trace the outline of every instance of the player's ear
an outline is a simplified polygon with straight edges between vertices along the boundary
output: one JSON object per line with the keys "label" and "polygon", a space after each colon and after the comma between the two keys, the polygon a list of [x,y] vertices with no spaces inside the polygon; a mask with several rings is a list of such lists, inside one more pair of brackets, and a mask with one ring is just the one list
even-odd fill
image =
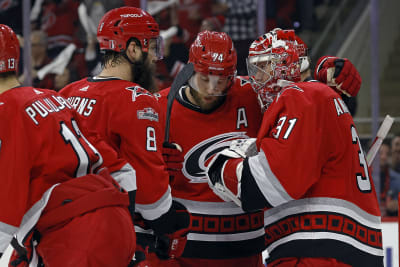
{"label": "player's ear", "polygon": [[135,61],[136,61],[141,57],[142,51],[141,53],[141,48],[136,42],[132,41],[131,41],[127,47],[126,49],[126,53],[129,59],[134,62]]}

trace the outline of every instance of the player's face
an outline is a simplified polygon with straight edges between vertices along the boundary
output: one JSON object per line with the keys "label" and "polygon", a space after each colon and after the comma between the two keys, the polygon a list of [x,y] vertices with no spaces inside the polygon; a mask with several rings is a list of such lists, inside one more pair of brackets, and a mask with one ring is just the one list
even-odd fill
{"label": "player's face", "polygon": [[229,78],[224,76],[210,75],[199,73],[194,74],[195,83],[197,86],[197,88],[193,88],[198,90],[201,94],[211,96],[221,96],[225,95],[227,91],[227,87],[229,82]]}
{"label": "player's face", "polygon": [[158,59],[157,54],[157,49],[158,49],[157,45],[157,40],[155,39],[150,39],[149,44],[148,51],[148,55],[146,59],[145,64],[147,64],[148,69],[150,69],[154,71],[156,67],[156,63]]}
{"label": "player's face", "polygon": [[211,75],[207,75],[200,73],[196,73],[193,77],[193,81],[191,87],[191,94],[195,100],[196,104],[204,110],[210,110],[214,108],[219,105],[223,100],[226,94],[229,89],[228,86],[230,82],[230,77]]}
{"label": "player's face", "polygon": [[400,137],[398,136],[396,136],[392,141],[392,162],[394,166],[395,167],[397,166],[395,165],[400,165]]}
{"label": "player's face", "polygon": [[389,163],[390,151],[389,145],[385,144],[382,144],[379,151],[380,160],[380,164],[381,168],[386,167],[388,164]]}
{"label": "player's face", "polygon": [[149,43],[149,48],[146,57],[144,52],[141,52],[140,58],[136,61],[133,68],[132,68],[134,80],[133,81],[151,92],[154,88],[154,75],[156,67],[157,57],[156,49],[157,45],[157,41],[155,39],[151,39]]}
{"label": "player's face", "polygon": [[263,62],[258,62],[254,64],[256,68],[256,72],[254,76],[256,82],[263,84],[267,82],[272,79],[273,71],[271,61],[261,61]]}

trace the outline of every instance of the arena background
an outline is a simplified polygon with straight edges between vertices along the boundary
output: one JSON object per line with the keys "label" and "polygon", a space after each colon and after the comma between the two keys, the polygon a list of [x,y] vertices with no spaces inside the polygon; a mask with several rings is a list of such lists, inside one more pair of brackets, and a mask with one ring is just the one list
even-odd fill
{"label": "arena background", "polygon": [[[157,70],[157,87],[161,89],[171,84],[174,74],[187,56],[177,53],[179,45],[186,46],[190,43],[204,21],[209,22],[217,30],[224,31],[225,14],[218,7],[230,0],[166,0],[162,1],[138,0],[0,0],[0,23],[11,26],[19,36],[22,48],[20,74],[21,79],[25,85],[30,85],[48,80],[54,89],[84,76],[96,74],[99,70],[98,61],[99,55],[95,37],[98,19],[109,9],[125,5],[137,6],[146,10],[158,20],[165,42],[165,50],[168,54]],[[333,55],[350,59],[361,73],[362,85],[359,95],[349,102],[365,151],[369,149],[370,141],[376,134],[378,127],[387,113],[393,117],[395,122],[385,141],[390,143],[391,139],[400,132],[400,17],[397,12],[400,8],[400,1],[396,0],[296,0],[254,0],[248,2],[256,5],[255,21],[253,29],[257,36],[278,26],[285,29],[294,28],[308,46],[311,62],[315,63],[320,56]],[[383,241],[385,248],[385,267],[399,266],[398,229],[397,216],[385,217],[383,219]],[[34,31],[44,31],[47,35],[46,46],[49,60],[36,69],[31,55],[36,52],[38,44],[29,37]],[[380,194],[380,175],[379,155],[373,163],[373,177],[378,194]],[[0,261],[0,267],[5,266],[6,254]],[[77,62],[83,62],[86,68],[81,68]],[[68,77],[63,76],[67,71]]]}

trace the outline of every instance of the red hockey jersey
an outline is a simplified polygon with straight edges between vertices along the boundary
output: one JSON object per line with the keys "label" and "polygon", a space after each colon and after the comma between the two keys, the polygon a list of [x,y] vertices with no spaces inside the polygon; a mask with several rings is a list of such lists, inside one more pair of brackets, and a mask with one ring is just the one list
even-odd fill
{"label": "red hockey jersey", "polygon": [[19,230],[19,236],[25,236],[35,225],[50,196],[52,189],[58,184],[71,180],[71,178],[84,176],[91,173],[95,173],[106,165],[117,180],[122,181],[124,177],[130,179],[130,190],[136,190],[134,171],[126,160],[118,159],[115,151],[95,136],[82,134],[75,120],[77,115],[70,104],[62,97],[54,91],[27,87],[16,87],[0,94],[0,176],[1,180],[0,195],[0,252],[4,252],[14,234]]}
{"label": "red hockey jersey", "polygon": [[60,93],[64,95],[81,116],[80,123],[90,131],[98,132],[105,141],[113,147],[121,157],[126,158],[136,171],[138,190],[136,194],[136,210],[147,220],[155,220],[168,211],[171,207],[172,200],[168,183],[169,179],[161,154],[162,136],[157,99],[145,89],[134,83],[116,78],[102,78],[94,77],[80,80],[65,87]]}
{"label": "red hockey jersey", "polygon": [[[263,211],[246,213],[232,202],[225,202],[212,192],[208,185],[205,171],[210,158],[221,150],[229,146],[231,141],[238,138],[255,137],[261,122],[262,114],[255,93],[247,80],[237,77],[223,104],[211,112],[206,113],[189,102],[183,92],[185,87],[180,89],[172,107],[170,122],[170,141],[178,144],[183,148],[184,158],[182,171],[180,175],[175,176],[171,185],[173,199],[185,205],[191,214],[192,218],[188,240],[182,257],[219,259],[236,258],[243,257],[260,253],[264,248]],[[161,92],[160,103],[162,110],[166,111],[169,88]]]}
{"label": "red hockey jersey", "polygon": [[383,266],[383,258],[380,213],[375,190],[353,120],[346,106],[338,94],[327,86],[318,82],[310,81],[290,85],[284,88],[264,114],[262,126],[258,134],[257,143],[260,150],[259,154],[244,161],[241,183],[241,198],[244,210],[251,210],[264,207],[275,207],[265,212],[265,224],[267,249],[270,255],[269,261],[287,257],[329,257],[354,266]]}

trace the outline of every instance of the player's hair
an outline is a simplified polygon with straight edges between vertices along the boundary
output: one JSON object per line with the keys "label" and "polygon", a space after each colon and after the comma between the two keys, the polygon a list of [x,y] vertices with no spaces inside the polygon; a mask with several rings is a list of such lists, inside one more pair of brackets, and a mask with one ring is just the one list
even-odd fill
{"label": "player's hair", "polygon": [[[126,51],[121,52],[117,52],[112,50],[102,50],[101,53],[102,54],[101,61],[101,65],[103,69],[106,65],[112,65],[110,66],[114,67],[120,64],[125,61],[123,53],[126,53]],[[128,47],[130,43],[130,42],[134,41],[137,46],[141,47],[141,43],[140,42],[137,38],[133,37],[127,41],[126,47]]]}

